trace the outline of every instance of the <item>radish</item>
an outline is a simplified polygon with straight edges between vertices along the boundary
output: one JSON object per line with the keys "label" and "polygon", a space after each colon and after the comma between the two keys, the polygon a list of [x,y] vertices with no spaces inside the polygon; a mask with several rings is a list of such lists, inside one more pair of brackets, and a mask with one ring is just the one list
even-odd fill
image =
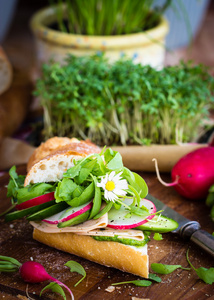
{"label": "radish", "polygon": [[51,201],[55,199],[54,196],[54,192],[49,192],[51,193],[44,194],[42,195],[31,199],[16,205],[17,210],[20,210],[28,208],[35,206]]}
{"label": "radish", "polygon": [[66,288],[71,296],[72,300],[74,300],[74,297],[72,291],[64,284],[58,280],[54,278],[47,273],[45,269],[40,263],[32,261],[28,261],[22,264],[20,262],[13,258],[5,256],[0,256],[1,273],[2,272],[14,272],[19,271],[21,277],[25,282],[32,283],[38,283],[43,282],[47,280],[49,280],[56,283],[65,288]]}
{"label": "radish", "polygon": [[28,261],[24,263],[23,263],[19,270],[19,272],[22,278],[25,282],[32,283],[39,283],[48,280],[55,282],[61,286],[65,287],[68,291],[70,294],[72,299],[74,299],[73,293],[71,291],[67,286],[58,280],[54,278],[47,273],[45,269],[40,263],[32,261]]}
{"label": "radish", "polygon": [[[133,214],[129,217],[127,219],[126,215],[128,214],[128,210],[123,206],[118,210],[114,208],[111,209],[108,214],[108,223],[107,227],[108,227],[121,230],[134,228],[143,224],[147,222],[152,219],[155,215],[156,209],[155,205],[149,200],[145,199],[141,199],[140,203],[140,207],[144,206],[149,210],[148,214],[154,214],[149,216],[144,217]],[[123,202],[127,205],[131,205],[133,199],[130,199],[126,198]]]}
{"label": "radish", "polygon": [[77,207],[72,207],[54,215],[48,218],[44,219],[42,220],[50,224],[56,224],[67,221],[84,213],[92,208],[93,204],[93,202],[91,201],[89,202],[87,202],[87,203]]}
{"label": "radish", "polygon": [[199,200],[204,199],[208,196],[208,191],[211,185],[214,184],[214,147],[208,147],[201,148],[193,151],[189,153],[183,157],[177,162],[173,168],[171,173],[172,183],[167,183],[162,180],[160,176],[156,159],[152,159],[155,161],[155,166],[158,179],[163,185],[168,186],[173,186],[178,193],[188,199],[193,200]]}

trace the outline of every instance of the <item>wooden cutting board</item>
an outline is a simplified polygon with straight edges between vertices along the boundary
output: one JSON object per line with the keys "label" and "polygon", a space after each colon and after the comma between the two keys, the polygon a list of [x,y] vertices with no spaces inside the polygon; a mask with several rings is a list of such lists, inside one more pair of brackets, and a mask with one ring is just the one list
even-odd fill
{"label": "wooden cutting board", "polygon": [[[106,290],[112,283],[140,279],[139,277],[111,268],[99,265],[76,256],[53,249],[37,242],[32,239],[32,228],[24,219],[14,221],[10,223],[5,223],[2,217],[0,223],[1,228],[0,233],[0,254],[17,258],[22,263],[31,259],[44,265],[49,274],[69,286],[72,290],[76,300],[113,299],[121,300],[126,299],[130,300],[139,299],[163,300],[190,299],[198,300],[209,299],[214,299],[214,285],[208,285],[199,280],[194,271],[187,271],[179,269],[168,275],[159,275],[162,279],[162,283],[154,283],[149,287],[137,287],[131,284],[119,285],[111,293]],[[186,258],[186,252],[189,247],[189,254],[192,264],[197,268],[201,266],[209,268],[214,266],[214,258],[210,256],[193,244],[183,240],[171,233],[162,235],[165,240],[159,241],[150,240],[148,248],[150,263],[159,262],[166,264],[180,264],[184,267],[189,267]],[[214,231],[214,224],[209,217],[209,210],[203,202],[186,201],[181,197],[171,188],[163,187],[157,180],[155,174],[149,173],[140,173],[148,184],[150,194],[156,197],[188,218],[194,220],[199,221],[204,229],[211,233]],[[23,299],[27,300],[27,292],[32,299],[40,299],[39,294],[43,287],[49,283],[27,284],[22,281],[18,273],[0,273],[0,299],[8,300],[19,299]],[[80,263],[85,269],[87,273],[87,277],[76,287],[73,285],[82,277],[76,273],[71,273],[63,264],[70,260],[74,260]],[[10,206],[10,200],[6,198],[6,190],[5,186],[8,181],[8,174],[0,177],[0,212],[3,212],[6,208]],[[62,299],[60,296],[51,292],[45,292],[41,299]],[[26,170],[24,165],[18,168],[18,174],[25,174]],[[170,181],[168,174],[162,177],[166,181]],[[66,293],[67,299],[70,299],[68,294]]]}

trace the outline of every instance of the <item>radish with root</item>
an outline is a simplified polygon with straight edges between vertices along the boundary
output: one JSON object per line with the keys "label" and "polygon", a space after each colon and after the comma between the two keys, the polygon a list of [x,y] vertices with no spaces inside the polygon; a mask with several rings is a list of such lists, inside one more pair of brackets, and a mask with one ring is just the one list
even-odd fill
{"label": "radish with root", "polygon": [[209,189],[214,182],[214,147],[206,147],[200,148],[189,153],[180,159],[174,166],[171,172],[172,183],[167,183],[162,180],[159,173],[157,161],[158,160],[154,159],[157,176],[159,181],[164,185],[169,187],[173,186],[178,193],[186,198],[193,200],[201,200],[206,199]]}
{"label": "radish with root", "polygon": [[72,300],[74,300],[74,297],[72,291],[64,284],[58,280],[54,278],[47,273],[45,269],[40,263],[32,261],[28,261],[22,264],[15,259],[10,257],[4,256],[0,256],[0,272],[14,272],[19,271],[20,274],[22,279],[26,282],[31,283],[38,283],[43,282],[48,280],[56,283],[61,286],[62,286],[67,289],[70,295]]}

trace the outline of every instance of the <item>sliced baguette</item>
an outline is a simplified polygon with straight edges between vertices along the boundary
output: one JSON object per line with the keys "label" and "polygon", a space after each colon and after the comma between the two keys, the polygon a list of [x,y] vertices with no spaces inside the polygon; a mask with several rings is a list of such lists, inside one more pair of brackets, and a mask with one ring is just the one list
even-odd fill
{"label": "sliced baguette", "polygon": [[125,245],[117,242],[99,241],[94,240],[92,237],[88,236],[79,235],[72,233],[46,233],[41,231],[37,229],[34,229],[33,238],[38,241],[49,246],[84,258],[100,264],[104,265],[108,267],[113,267],[121,270],[127,272],[143,277],[148,278],[148,264],[147,245],[141,247],[137,247]]}
{"label": "sliced baguette", "polygon": [[47,141],[43,143],[37,148],[35,150],[28,161],[27,168],[28,173],[29,171],[33,165],[42,159],[52,154],[56,154],[60,151],[65,151],[63,152],[69,151],[73,151],[86,154],[96,153],[100,153],[100,148],[93,144],[85,141],[79,141],[79,140],[75,138],[59,137],[54,137],[47,140]]}
{"label": "sliced baguette", "polygon": [[87,155],[83,153],[81,154],[77,152],[73,151],[68,151],[65,153],[59,153],[52,155],[50,155],[33,165],[33,166],[28,173],[25,179],[24,186],[41,182],[56,182],[63,178],[62,177],[63,173],[65,172],[74,165],[74,159],[77,160],[82,158],[86,156]]}

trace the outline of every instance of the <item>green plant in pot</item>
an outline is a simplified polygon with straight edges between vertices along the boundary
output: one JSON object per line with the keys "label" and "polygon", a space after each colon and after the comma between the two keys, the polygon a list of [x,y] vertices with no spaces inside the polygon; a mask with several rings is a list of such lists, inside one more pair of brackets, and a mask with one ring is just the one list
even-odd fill
{"label": "green plant in pot", "polygon": [[181,143],[194,141],[203,126],[203,122],[208,116],[210,106],[214,100],[211,92],[214,86],[214,79],[207,71],[206,66],[180,63],[176,66],[166,67],[161,70],[157,70],[148,65],[134,64],[132,60],[124,58],[110,64],[104,56],[78,57],[69,55],[63,65],[57,62],[44,65],[41,78],[37,82],[35,94],[40,97],[44,112],[44,129],[45,139],[55,135],[62,136],[74,136],[83,139],[88,138],[98,145],[142,145],[157,144],[161,145]]}
{"label": "green plant in pot", "polygon": [[164,4],[160,7],[155,5],[159,1],[149,0],[80,0],[52,1],[50,6],[39,11],[31,18],[31,26],[36,38],[36,44],[38,51],[37,57],[39,66],[51,58],[61,62],[68,53],[78,56],[92,55],[101,52],[105,52],[105,54],[112,62],[124,55],[134,60],[136,63],[149,64],[154,67],[162,67],[164,59],[165,49],[164,45],[166,35],[168,31],[168,24],[163,15],[164,12],[170,4],[172,0],[166,0]]}

